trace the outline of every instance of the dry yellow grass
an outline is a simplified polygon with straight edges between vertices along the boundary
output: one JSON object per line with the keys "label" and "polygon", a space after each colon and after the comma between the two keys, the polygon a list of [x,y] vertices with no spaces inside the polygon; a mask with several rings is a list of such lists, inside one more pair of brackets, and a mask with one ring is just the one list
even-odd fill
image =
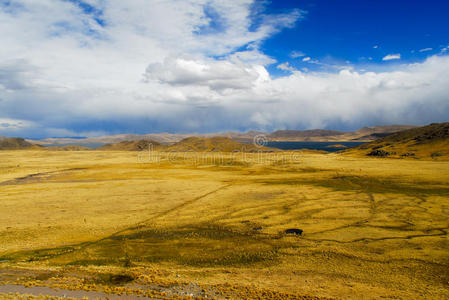
{"label": "dry yellow grass", "polygon": [[[147,153],[100,151],[72,152],[27,151],[0,151],[0,279],[5,283],[20,278],[15,282],[80,289],[93,289],[117,293],[107,287],[138,285],[139,289],[157,286],[166,288],[152,292],[151,297],[179,297],[187,289],[195,295],[240,298],[279,298],[308,296],[345,298],[422,298],[441,299],[449,297],[449,162],[368,158],[326,154],[287,152],[266,154],[254,153],[203,154],[187,153],[157,153],[147,157]],[[131,274],[132,283],[99,280],[108,274]],[[303,236],[286,235],[282,232],[290,227],[304,230]],[[195,284],[199,291],[192,287],[180,289],[187,284]],[[46,278],[40,278],[42,272],[51,272]]]}

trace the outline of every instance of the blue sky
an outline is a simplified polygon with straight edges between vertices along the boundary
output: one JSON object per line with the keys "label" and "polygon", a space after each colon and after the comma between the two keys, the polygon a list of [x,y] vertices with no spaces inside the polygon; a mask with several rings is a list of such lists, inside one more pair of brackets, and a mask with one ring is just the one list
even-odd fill
{"label": "blue sky", "polygon": [[393,124],[423,124],[446,121],[449,114],[449,20],[446,16],[449,6],[447,1],[323,0],[279,1],[227,0],[145,0],[123,1],[99,0],[49,0],[41,1],[19,0],[12,1],[0,0],[0,131],[0,135],[42,138],[58,136],[95,136],[108,134],[166,132],[179,133],[322,128],[352,130],[365,126]]}
{"label": "blue sky", "polygon": [[[354,65],[360,69],[378,69],[399,62],[382,60],[387,54],[401,54],[401,63],[408,62],[423,62],[429,55],[441,53],[442,48],[447,47],[449,36],[449,2],[441,0],[425,1],[401,1],[375,0],[360,1],[350,0],[344,1],[322,0],[287,1],[282,0],[270,2],[267,6],[268,11],[277,12],[298,8],[306,12],[295,28],[287,29],[267,40],[262,46],[264,52],[282,61],[287,61],[293,66],[300,68],[306,67],[315,70],[322,70],[327,67],[303,62],[301,57],[294,59],[290,57],[292,52],[299,51],[312,59],[331,64],[343,64],[347,62]],[[275,67],[269,70],[275,72]]]}

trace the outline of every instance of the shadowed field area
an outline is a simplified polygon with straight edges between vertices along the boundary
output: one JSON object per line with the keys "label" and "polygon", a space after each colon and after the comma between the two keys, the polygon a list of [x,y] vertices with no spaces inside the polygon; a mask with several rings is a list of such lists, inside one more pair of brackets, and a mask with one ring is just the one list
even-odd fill
{"label": "shadowed field area", "polygon": [[[370,158],[300,152],[229,154],[203,154],[199,160],[194,153],[159,153],[156,158],[125,151],[50,152],[26,150],[22,151],[4,151],[0,153],[0,278],[3,285],[35,286],[113,294],[144,295],[151,298],[204,297],[227,298],[381,298],[426,298],[441,299],[449,297],[449,162]],[[286,234],[286,229],[302,229],[302,235]]]}

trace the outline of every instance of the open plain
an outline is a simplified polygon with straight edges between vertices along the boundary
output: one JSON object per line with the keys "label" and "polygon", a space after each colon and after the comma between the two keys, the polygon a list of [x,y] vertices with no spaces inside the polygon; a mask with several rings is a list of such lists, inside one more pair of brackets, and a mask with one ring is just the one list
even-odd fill
{"label": "open plain", "polygon": [[[10,299],[42,294],[55,297],[124,298],[132,299],[155,298],[266,298],[319,299],[323,298],[366,299],[392,298],[403,299],[449,299],[449,161],[369,158],[355,155],[327,154],[308,152],[243,153],[157,153],[121,151],[61,151],[18,150],[0,152],[0,296]],[[286,234],[286,229],[302,229],[302,235]]]}

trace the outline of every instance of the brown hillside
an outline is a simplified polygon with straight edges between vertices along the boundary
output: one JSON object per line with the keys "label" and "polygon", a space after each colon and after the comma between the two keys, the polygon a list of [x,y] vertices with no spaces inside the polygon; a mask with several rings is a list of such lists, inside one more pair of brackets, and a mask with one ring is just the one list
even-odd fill
{"label": "brown hillside", "polygon": [[150,140],[165,144],[177,143],[186,138],[194,136],[206,138],[217,137],[227,137],[239,142],[252,142],[254,138],[259,135],[264,135],[269,141],[365,141],[370,141],[387,136],[387,135],[415,127],[408,125],[390,125],[388,126],[375,126],[365,127],[353,132],[348,132],[333,130],[316,129],[310,130],[279,130],[272,133],[266,133],[258,131],[238,132],[209,133],[205,134],[197,134],[193,133],[187,134],[163,133],[135,134],[124,134],[84,138],[85,139],[73,138],[49,138],[41,140],[28,140],[30,143],[43,145],[48,144],[80,144],[98,143],[113,144],[126,141],[131,141]]}
{"label": "brown hillside", "polygon": [[0,141],[0,150],[18,150],[22,149],[41,148],[26,141],[22,138],[1,138]]}
{"label": "brown hillside", "polygon": [[357,134],[364,135],[368,135],[378,133],[389,133],[398,132],[414,128],[418,127],[417,126],[405,125],[388,125],[386,126],[366,126],[354,132]]}
{"label": "brown hillside", "polygon": [[390,135],[399,132],[417,127],[418,126],[404,125],[389,125],[387,126],[372,126],[364,127],[352,133],[356,137],[352,140],[357,141],[371,141],[379,139]]}
{"label": "brown hillside", "polygon": [[357,153],[369,156],[378,157],[390,157],[403,158],[407,157],[449,160],[449,123],[434,123],[427,126],[419,127],[414,128],[399,132],[377,140],[345,151],[345,153]]}
{"label": "brown hillside", "polygon": [[105,151],[133,151],[156,150],[160,150],[165,147],[164,145],[158,142],[151,140],[140,140],[136,141],[125,141],[113,144],[108,144],[100,147],[96,150]]}
{"label": "brown hillside", "polygon": [[346,132],[331,130],[315,129],[313,130],[279,130],[269,134],[269,138],[277,140],[282,139],[302,138],[321,137],[344,135]]}
{"label": "brown hillside", "polygon": [[66,145],[64,146],[51,146],[43,148],[46,150],[53,151],[88,151],[93,149],[86,146],[76,145]]}
{"label": "brown hillside", "polygon": [[166,148],[167,151],[184,152],[190,151],[203,152],[232,152],[236,151],[247,152],[256,152],[260,151],[267,152],[279,151],[278,149],[265,147],[259,147],[251,143],[240,143],[226,137],[214,137],[210,138],[194,137],[189,137],[177,143]]}

